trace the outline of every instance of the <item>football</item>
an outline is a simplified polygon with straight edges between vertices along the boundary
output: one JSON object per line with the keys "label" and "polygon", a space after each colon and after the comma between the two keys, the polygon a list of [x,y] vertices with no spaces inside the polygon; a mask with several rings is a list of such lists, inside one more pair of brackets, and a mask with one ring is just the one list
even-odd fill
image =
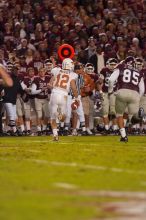
{"label": "football", "polygon": [[79,102],[76,100],[74,100],[71,105],[72,110],[76,110],[79,106]]}

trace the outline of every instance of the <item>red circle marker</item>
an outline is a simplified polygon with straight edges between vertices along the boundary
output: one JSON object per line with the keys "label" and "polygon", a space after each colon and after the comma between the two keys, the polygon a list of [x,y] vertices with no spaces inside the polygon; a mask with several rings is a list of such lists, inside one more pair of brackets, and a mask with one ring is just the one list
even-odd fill
{"label": "red circle marker", "polygon": [[71,45],[67,44],[64,44],[60,46],[58,50],[58,54],[60,59],[62,60],[66,58],[71,58],[72,59],[73,58],[75,53],[74,49]]}
{"label": "red circle marker", "polygon": [[64,50],[64,54],[65,56],[69,54],[69,51],[68,50]]}

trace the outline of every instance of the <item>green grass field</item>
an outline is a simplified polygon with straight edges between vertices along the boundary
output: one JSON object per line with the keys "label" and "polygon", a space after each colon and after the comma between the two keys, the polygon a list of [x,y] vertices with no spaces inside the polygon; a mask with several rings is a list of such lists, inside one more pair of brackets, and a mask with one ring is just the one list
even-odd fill
{"label": "green grass field", "polygon": [[[114,220],[127,220],[129,216],[137,220],[145,219],[146,211],[146,136],[136,136],[129,137],[129,143],[119,143],[119,136],[99,136],[95,137],[61,137],[59,142],[53,142],[51,137],[25,137],[15,138],[17,137],[0,138],[0,220],[95,220],[99,219]],[[131,206],[137,208],[137,212],[128,212]]]}

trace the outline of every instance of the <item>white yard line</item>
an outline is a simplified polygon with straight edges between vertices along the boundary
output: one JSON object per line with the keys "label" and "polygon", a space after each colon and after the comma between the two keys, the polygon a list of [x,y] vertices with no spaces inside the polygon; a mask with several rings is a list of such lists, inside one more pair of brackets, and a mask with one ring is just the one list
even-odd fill
{"label": "white yard line", "polygon": [[[80,187],[80,186],[73,184],[65,182],[56,182],[52,185],[58,188],[71,189],[76,189],[77,194],[78,194],[82,196],[87,196],[104,197],[121,198],[135,199],[145,201],[146,199],[146,192],[137,192],[123,191],[119,191],[103,190],[87,190],[89,189],[83,190]],[[146,207],[146,202],[145,204],[145,209]],[[146,212],[146,209],[145,210]]]}
{"label": "white yard line", "polygon": [[[119,191],[114,191],[106,190],[108,191],[102,190],[101,191],[95,190],[87,190],[89,189],[84,190],[80,189],[81,188],[77,185],[64,182],[57,182],[52,185],[58,188],[71,189],[76,189],[75,193],[82,196],[101,197],[119,198],[131,199],[135,199],[145,201],[146,199],[146,192],[141,192]],[[145,209],[146,207],[146,202],[145,204]]]}
{"label": "white yard line", "polygon": [[[116,214],[116,220],[145,220],[146,212],[146,193],[144,192],[129,192],[111,191],[107,191],[87,190],[83,190],[78,186],[73,184],[60,182],[58,182],[53,184],[55,187],[67,190],[73,190],[73,193],[77,195],[77,196],[94,197],[116,198],[121,200],[123,201],[110,202],[106,202],[101,205],[101,209],[105,212],[107,213]],[[106,220],[112,220],[114,219],[108,218],[103,218]],[[125,201],[122,200],[125,199]]]}
{"label": "white yard line", "polygon": [[31,161],[37,163],[43,164],[47,164],[53,166],[57,166],[62,167],[60,166],[71,167],[75,167],[85,169],[94,170],[101,171],[99,170],[105,171],[107,170],[118,173],[122,173],[123,172],[132,174],[134,173],[146,175],[146,172],[142,171],[133,170],[125,169],[117,168],[111,167],[113,168],[103,166],[99,166],[87,164],[79,164],[75,162],[68,163],[68,162],[51,161],[44,160],[32,159],[28,159]]}
{"label": "white yard line", "polygon": [[76,189],[79,187],[73,184],[62,182],[56,182],[58,183],[54,183],[53,185],[58,188],[69,189]]}
{"label": "white yard line", "polygon": [[102,191],[92,190],[80,190],[80,194],[86,196],[91,196],[106,197],[120,198],[124,198],[135,199],[146,200],[146,192],[132,192],[126,191],[128,192],[124,191],[108,191],[100,190]]}

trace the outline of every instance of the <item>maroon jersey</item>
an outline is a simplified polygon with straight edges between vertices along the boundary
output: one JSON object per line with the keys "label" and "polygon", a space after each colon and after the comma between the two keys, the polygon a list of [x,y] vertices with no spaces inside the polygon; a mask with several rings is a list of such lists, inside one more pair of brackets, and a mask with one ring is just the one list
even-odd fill
{"label": "maroon jersey", "polygon": [[[109,78],[111,75],[113,71],[110,70],[110,69],[106,67],[101,70],[100,74],[104,76],[103,83],[102,91],[105,93],[108,93],[109,82]],[[114,89],[112,90],[116,91],[117,89],[117,84],[115,82],[114,86]]]}
{"label": "maroon jersey", "polygon": [[118,66],[119,71],[118,84],[118,89],[127,89],[134,90],[138,92],[139,92],[139,86],[138,86],[141,80],[141,79],[143,76],[142,72],[140,72],[137,70],[133,68],[128,67],[127,65],[122,64]]}
{"label": "maroon jersey", "polygon": [[[33,82],[35,78],[34,77],[32,78],[28,77],[30,76],[25,76],[23,80],[23,83],[28,87],[26,88],[30,88],[32,84],[32,82]],[[34,99],[36,96],[37,95],[33,95],[27,94],[28,98],[30,99]]]}
{"label": "maroon jersey", "polygon": [[51,69],[50,71],[48,71],[50,70],[46,71],[45,75],[51,77],[52,77]]}
{"label": "maroon jersey", "polygon": [[[41,89],[48,86],[49,82],[51,78],[52,77],[50,77],[46,75],[43,80],[40,76],[39,78],[39,76],[34,79],[33,83],[35,83],[37,87],[37,90]],[[51,90],[47,89],[46,90],[41,92],[42,93],[37,94],[36,97],[40,99],[44,99],[48,97],[48,94],[52,93],[51,92]]]}

